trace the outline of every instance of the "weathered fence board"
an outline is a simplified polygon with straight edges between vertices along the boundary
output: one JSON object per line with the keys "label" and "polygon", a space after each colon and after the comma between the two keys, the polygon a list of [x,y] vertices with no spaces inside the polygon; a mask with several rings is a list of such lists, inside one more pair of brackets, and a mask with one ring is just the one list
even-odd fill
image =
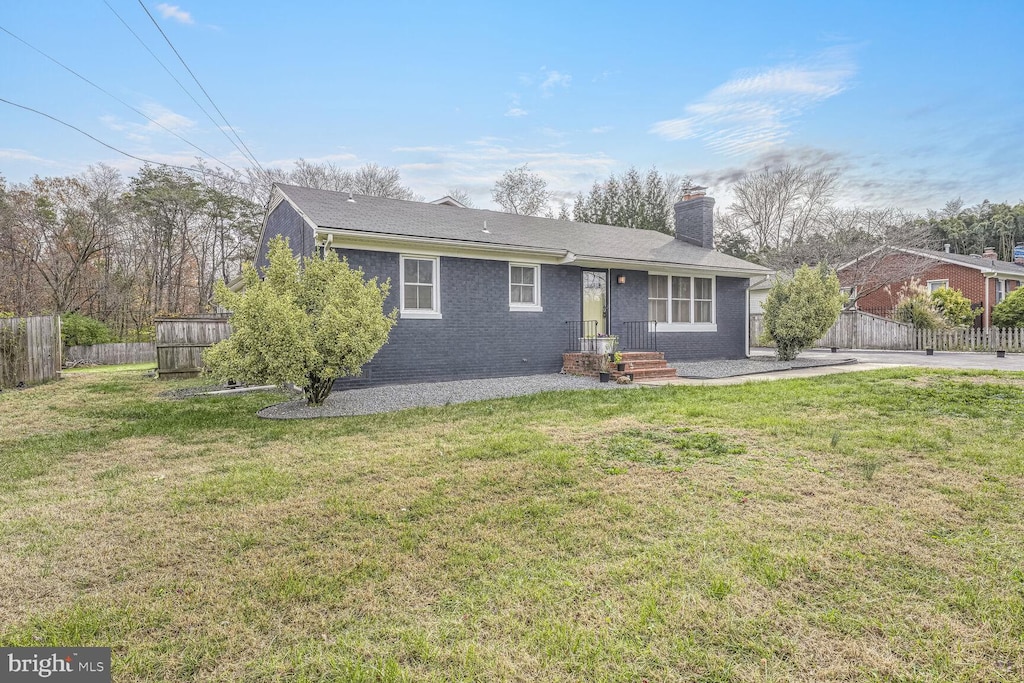
{"label": "weathered fence board", "polygon": [[19,383],[32,384],[46,381],[58,377],[61,365],[60,321],[58,316],[32,316],[32,317],[0,319],[0,389],[15,386]]}
{"label": "weathered fence board", "polygon": [[[943,351],[993,351],[1024,352],[1024,328],[996,329],[960,328],[934,331],[914,329],[910,324],[902,323],[859,311],[844,311],[834,326],[814,346],[820,348],[838,347],[851,349],[918,350],[933,349]],[[750,314],[750,344],[756,346],[763,331],[763,314]]]}
{"label": "weathered fence board", "polygon": [[[835,324],[814,346],[820,348],[828,348],[832,347],[858,349],[907,350],[912,349],[914,344],[914,330],[911,325],[894,321],[859,311],[843,311]],[[763,332],[763,314],[750,314],[750,341],[752,346],[758,345],[760,337]]]}
{"label": "weathered fence board", "polygon": [[916,350],[931,349],[943,351],[993,351],[1002,350],[1010,352],[1024,352],[1024,328],[1009,328],[1005,329],[991,328],[986,329],[968,328],[966,329],[938,330],[934,331],[924,330],[917,330],[915,336],[915,346]]}
{"label": "weathered fence board", "polygon": [[69,364],[81,362],[99,365],[117,365],[139,363],[151,363],[156,361],[156,355],[155,344],[151,342],[140,342],[136,343],[117,343],[99,344],[87,346],[74,346],[66,347],[64,354],[65,362]]}
{"label": "weathered fence board", "polygon": [[155,320],[156,336],[156,352],[158,367],[158,378],[163,379],[172,379],[194,377],[201,373],[203,368],[202,353],[206,348],[230,336],[232,330],[228,316],[198,316],[178,318],[160,318]]}

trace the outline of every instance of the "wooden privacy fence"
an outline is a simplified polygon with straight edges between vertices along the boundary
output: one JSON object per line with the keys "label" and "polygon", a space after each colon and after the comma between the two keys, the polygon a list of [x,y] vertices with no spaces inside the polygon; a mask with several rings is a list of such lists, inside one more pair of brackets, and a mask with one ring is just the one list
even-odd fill
{"label": "wooden privacy fence", "polygon": [[230,336],[232,329],[227,315],[212,315],[189,317],[155,319],[156,340],[155,344],[158,368],[158,377],[162,380],[195,377],[203,371],[202,353],[206,348]]}
{"label": "wooden privacy fence", "polygon": [[992,328],[985,329],[967,328],[935,331],[917,330],[915,334],[915,350],[932,349],[943,351],[989,351],[1002,350],[1014,352],[1024,352],[1024,328],[1010,328],[1006,329]]}
{"label": "wooden privacy fence", "polygon": [[[859,311],[843,311],[835,324],[814,346],[820,348],[834,347],[855,349],[910,350],[914,348],[915,338],[915,331],[912,325],[891,320]],[[763,314],[750,314],[750,342],[752,346],[757,346],[764,329],[763,322]]]}
{"label": "wooden privacy fence", "polygon": [[73,346],[66,347],[64,354],[65,364],[85,363],[99,365],[117,365],[137,363],[151,363],[156,361],[156,350],[153,342],[141,342],[139,343],[115,343]]}
{"label": "wooden privacy fence", "polygon": [[27,385],[38,383],[57,378],[61,367],[60,316],[32,316],[32,317],[0,319],[0,388],[16,387],[21,381]]}

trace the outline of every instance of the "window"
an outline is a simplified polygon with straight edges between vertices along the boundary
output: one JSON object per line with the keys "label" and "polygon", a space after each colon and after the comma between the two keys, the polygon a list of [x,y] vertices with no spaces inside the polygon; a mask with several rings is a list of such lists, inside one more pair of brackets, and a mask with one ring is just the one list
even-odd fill
{"label": "window", "polygon": [[648,319],[659,322],[668,322],[667,304],[668,298],[668,276],[649,275],[649,306]]}
{"label": "window", "polygon": [[1006,295],[1007,286],[1006,288],[1007,281],[1003,279],[996,279],[995,298],[997,304],[1003,301]]}
{"label": "window", "polygon": [[949,286],[949,282],[947,278],[943,280],[928,280],[927,285],[928,293],[930,294],[942,288]]}
{"label": "window", "polygon": [[679,325],[678,331],[714,331],[714,289],[713,278],[706,278],[683,276],[656,275],[650,274],[648,282],[648,319],[672,326]]}
{"label": "window", "polygon": [[439,291],[439,259],[435,257],[401,256],[401,317],[406,318],[440,318]]}
{"label": "window", "polygon": [[540,265],[509,263],[509,300],[510,310],[517,311],[542,311],[540,293]]}

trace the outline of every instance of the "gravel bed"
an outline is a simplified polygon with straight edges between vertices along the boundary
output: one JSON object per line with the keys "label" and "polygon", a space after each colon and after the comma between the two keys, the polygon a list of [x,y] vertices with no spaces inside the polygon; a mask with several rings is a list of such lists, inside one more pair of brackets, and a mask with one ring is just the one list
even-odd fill
{"label": "gravel bed", "polygon": [[636,385],[619,385],[614,382],[602,383],[595,378],[558,374],[545,374],[514,377],[396,385],[331,392],[322,407],[315,408],[307,406],[304,399],[277,404],[258,411],[260,417],[274,419],[294,419],[362,415],[384,413],[419,407],[434,407],[466,402],[519,396],[549,391],[628,388]]}
{"label": "gravel bed", "polygon": [[781,361],[769,356],[754,356],[748,359],[736,360],[724,360],[693,362],[669,362],[669,366],[676,369],[680,377],[703,379],[711,379],[815,367],[819,367],[857,363],[856,359],[841,357],[815,358],[798,358],[793,361]]}

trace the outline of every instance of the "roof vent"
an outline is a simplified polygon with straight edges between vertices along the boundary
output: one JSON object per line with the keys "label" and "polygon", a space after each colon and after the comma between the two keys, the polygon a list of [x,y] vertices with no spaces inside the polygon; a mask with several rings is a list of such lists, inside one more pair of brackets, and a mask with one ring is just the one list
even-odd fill
{"label": "roof vent", "polygon": [[355,203],[357,201],[353,198],[353,194],[351,190],[350,190],[348,194],[349,195],[347,201],[347,202],[351,203]]}
{"label": "roof vent", "polygon": [[486,221],[483,222],[483,227],[482,232],[486,234],[490,234],[490,232],[487,227]]}
{"label": "roof vent", "polygon": [[951,253],[951,245],[950,243],[946,243],[945,245],[944,243],[944,250],[947,254]]}

